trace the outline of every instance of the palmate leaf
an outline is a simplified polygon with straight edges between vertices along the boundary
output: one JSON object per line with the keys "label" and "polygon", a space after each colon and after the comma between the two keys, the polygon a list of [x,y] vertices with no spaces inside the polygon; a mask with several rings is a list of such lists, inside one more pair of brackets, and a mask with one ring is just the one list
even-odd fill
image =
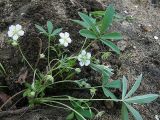
{"label": "palmate leaf", "polygon": [[132,114],[136,120],[143,120],[143,119],[139,112],[132,107],[132,106],[125,102],[125,104],[128,109]]}
{"label": "palmate leaf", "polygon": [[121,114],[121,116],[122,120],[129,120],[128,117],[128,111],[126,106],[125,103],[122,103]]}
{"label": "palmate leaf", "polygon": [[115,32],[111,33],[105,34],[101,36],[101,39],[106,40],[107,39],[118,40],[123,39],[122,35],[120,33]]}
{"label": "palmate leaf", "polygon": [[41,32],[39,33],[43,33],[47,34],[47,32],[43,29],[44,28],[38,25],[35,25],[35,27]]}
{"label": "palmate leaf", "polygon": [[113,99],[117,99],[115,95],[110,91],[106,88],[104,87],[102,87],[103,91],[105,95],[105,96],[110,97]]}
{"label": "palmate leaf", "polygon": [[138,88],[141,82],[142,78],[142,73],[139,77],[138,75],[138,78],[137,78],[135,83],[131,89],[125,97],[126,98],[130,97]]}
{"label": "palmate leaf", "polygon": [[80,12],[78,13],[82,20],[87,24],[88,24],[95,34],[98,33],[97,29],[94,22],[95,22],[95,20],[87,15],[83,13]]}
{"label": "palmate leaf", "polygon": [[137,103],[141,104],[145,103],[149,103],[153,101],[158,98],[158,95],[156,94],[146,94],[148,95],[135,96],[124,100],[128,103]]}
{"label": "palmate leaf", "polygon": [[47,21],[47,23],[48,33],[51,34],[53,30],[53,25],[51,21]]}
{"label": "palmate leaf", "polygon": [[82,21],[78,20],[71,20],[76,23],[77,23],[83,27],[87,29],[91,28],[89,27],[91,26],[86,23]]}
{"label": "palmate leaf", "polygon": [[103,33],[106,31],[111,24],[114,16],[115,11],[113,7],[113,5],[111,5],[106,9],[105,14],[102,20],[102,23],[100,24],[102,24],[100,28],[100,32]]}
{"label": "palmate leaf", "polygon": [[52,32],[51,36],[55,36],[56,35],[62,31],[62,28],[58,28],[56,29]]}
{"label": "palmate leaf", "polygon": [[105,87],[110,88],[121,88],[121,81],[119,80],[113,80],[115,81],[109,82],[107,83]]}
{"label": "palmate leaf", "polygon": [[97,39],[97,37],[95,33],[91,31],[86,29],[83,29],[79,31],[80,35],[82,35],[84,37],[92,39]]}
{"label": "palmate leaf", "polygon": [[102,73],[102,84],[105,85],[107,84],[110,76],[108,74],[108,72],[107,74],[104,70]]}
{"label": "palmate leaf", "polygon": [[119,49],[115,44],[108,40],[102,40],[101,38],[102,43],[103,43],[109,47],[115,52],[118,54],[120,54],[120,50]]}
{"label": "palmate leaf", "polygon": [[102,74],[104,73],[109,76],[110,76],[114,73],[112,71],[114,70],[104,65],[95,64],[91,63],[90,65],[92,69]]}

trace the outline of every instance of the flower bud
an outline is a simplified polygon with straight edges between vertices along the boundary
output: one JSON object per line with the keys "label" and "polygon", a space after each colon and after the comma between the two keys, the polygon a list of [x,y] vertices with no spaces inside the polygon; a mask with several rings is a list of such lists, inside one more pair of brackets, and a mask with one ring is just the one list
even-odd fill
{"label": "flower bud", "polygon": [[85,86],[85,88],[90,88],[92,86],[90,84],[86,83]]}
{"label": "flower bud", "polygon": [[92,88],[90,89],[90,93],[93,97],[94,96],[97,90],[98,89]]}
{"label": "flower bud", "polygon": [[47,80],[52,82],[53,83],[54,82],[54,78],[50,75],[46,75],[45,78]]}
{"label": "flower bud", "polygon": [[42,54],[40,54],[40,58],[42,59],[46,57],[45,56],[42,52]]}
{"label": "flower bud", "polygon": [[14,47],[18,45],[18,42],[16,41],[14,41],[11,43]]}
{"label": "flower bud", "polygon": [[79,72],[80,74],[81,70],[80,68],[76,68],[75,70],[78,74]]}
{"label": "flower bud", "polygon": [[35,92],[33,91],[31,92],[30,93],[30,97],[35,97]]}

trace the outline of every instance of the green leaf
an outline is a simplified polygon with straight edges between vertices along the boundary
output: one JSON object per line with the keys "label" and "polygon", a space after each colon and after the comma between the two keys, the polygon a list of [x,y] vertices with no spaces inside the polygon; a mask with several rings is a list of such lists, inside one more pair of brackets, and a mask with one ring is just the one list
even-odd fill
{"label": "green leaf", "polygon": [[91,12],[91,16],[92,15],[95,17],[100,17],[104,16],[105,12],[106,11],[93,11],[95,12]]}
{"label": "green leaf", "polygon": [[156,94],[146,94],[148,95],[136,96],[135,96],[131,98],[126,99],[124,100],[128,103],[137,103],[141,104],[145,103],[149,103],[153,101],[158,98],[158,95]]}
{"label": "green leaf", "polygon": [[57,28],[59,29],[54,30],[51,35],[51,36],[55,36],[56,35],[62,31],[62,28]]}
{"label": "green leaf", "polygon": [[107,40],[106,39],[118,40],[123,39],[122,35],[120,33],[114,32],[112,33],[106,34],[101,36],[101,39]]}
{"label": "green leaf", "polygon": [[86,120],[82,118],[82,117],[75,113],[75,117],[76,115],[77,120]]}
{"label": "green leaf", "polygon": [[125,97],[126,98],[130,97],[138,88],[141,82],[142,78],[142,73],[139,77],[138,75],[138,78],[137,78],[135,83],[131,89]]}
{"label": "green leaf", "polygon": [[115,52],[118,54],[120,54],[120,50],[119,49],[116,45],[111,42],[107,40],[102,40],[101,38],[102,43],[103,43],[109,47]]}
{"label": "green leaf", "polygon": [[109,77],[108,72],[107,74],[104,70],[102,73],[102,84],[104,85],[108,83]]}
{"label": "green leaf", "polygon": [[82,21],[78,20],[71,20],[76,23],[77,23],[87,29],[91,28],[89,27],[91,26]]}
{"label": "green leaf", "polygon": [[92,18],[87,15],[83,13],[80,12],[78,13],[82,20],[91,27],[95,34],[98,33],[97,29],[93,20],[93,18],[91,19]]}
{"label": "green leaf", "polygon": [[39,33],[43,33],[47,34],[47,32],[43,29],[44,28],[40,26],[35,24],[35,27],[41,32]]}
{"label": "green leaf", "polygon": [[114,11],[113,5],[108,5],[110,6],[106,9],[105,14],[102,20],[102,24],[100,29],[101,33],[103,33],[107,30],[105,29],[109,29],[108,28],[111,24],[113,19],[115,10]]}
{"label": "green leaf", "polygon": [[74,116],[74,112],[70,113],[66,118],[66,120],[73,120]]}
{"label": "green leaf", "polygon": [[104,87],[102,87],[104,93],[107,97],[111,97],[113,99],[117,99],[115,95],[110,91],[106,88]]}
{"label": "green leaf", "polygon": [[127,80],[125,76],[123,76],[122,83],[123,83],[122,94],[122,98],[123,100],[125,96],[127,91]]}
{"label": "green leaf", "polygon": [[127,103],[124,104],[126,105],[128,109],[132,114],[136,120],[143,120],[143,119],[138,111],[133,108],[132,106]]}
{"label": "green leaf", "polygon": [[121,114],[122,120],[129,120],[128,115],[128,111],[126,106],[125,103],[122,103]]}
{"label": "green leaf", "polygon": [[106,85],[105,87],[110,88],[121,88],[121,81],[119,80],[115,80],[111,82]]}
{"label": "green leaf", "polygon": [[83,29],[78,32],[84,37],[92,39],[97,39],[96,35],[94,34],[95,33],[86,29]]}
{"label": "green leaf", "polygon": [[47,23],[48,33],[51,34],[53,30],[53,25],[51,21],[47,21]]}
{"label": "green leaf", "polygon": [[92,69],[102,74],[106,74],[106,75],[110,76],[114,73],[112,71],[114,70],[104,65],[95,64],[91,63],[90,65]]}
{"label": "green leaf", "polygon": [[78,109],[77,111],[83,116],[86,118],[92,119],[94,115],[94,113],[92,111],[83,109]]}

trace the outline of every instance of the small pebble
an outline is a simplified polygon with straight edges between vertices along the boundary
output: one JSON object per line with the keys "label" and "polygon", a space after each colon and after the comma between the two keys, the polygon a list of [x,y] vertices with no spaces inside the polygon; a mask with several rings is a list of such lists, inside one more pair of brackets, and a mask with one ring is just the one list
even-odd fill
{"label": "small pebble", "polygon": [[128,14],[128,13],[125,9],[124,13]]}
{"label": "small pebble", "polygon": [[156,36],[154,36],[154,39],[158,40],[158,37]]}
{"label": "small pebble", "polygon": [[136,8],[138,8],[137,4],[135,7]]}

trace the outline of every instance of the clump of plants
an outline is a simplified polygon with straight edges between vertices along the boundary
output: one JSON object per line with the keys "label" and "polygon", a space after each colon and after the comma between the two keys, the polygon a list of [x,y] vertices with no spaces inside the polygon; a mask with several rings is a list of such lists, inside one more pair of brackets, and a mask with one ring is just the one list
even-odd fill
{"label": "clump of plants", "polygon": [[[111,4],[106,10],[101,17],[92,17],[80,12],[78,13],[81,19],[82,20],[71,20],[74,22],[82,26],[84,28],[79,31],[80,35],[84,37],[84,41],[82,46],[80,50],[71,55],[65,52],[63,48],[67,48],[70,44],[70,43],[75,42],[72,37],[68,32],[62,31],[62,28],[55,28],[51,21],[47,21],[47,29],[39,25],[35,25],[38,31],[45,36],[48,40],[48,45],[46,49],[39,55],[40,59],[47,59],[46,71],[41,71],[31,65],[23,53],[20,45],[18,39],[26,33],[23,30],[21,25],[12,25],[9,27],[8,36],[11,38],[10,43],[14,46],[18,48],[23,58],[33,72],[33,79],[32,83],[25,83],[26,88],[23,96],[28,98],[29,104],[31,107],[38,104],[42,104],[57,108],[61,108],[70,111],[69,115],[65,117],[68,120],[82,120],[93,119],[101,116],[102,112],[93,107],[91,103],[95,101],[106,101],[121,102],[122,107],[121,110],[121,114],[122,120],[128,120],[128,111],[132,114],[136,120],[142,120],[140,113],[132,107],[132,104],[140,104],[149,103],[156,99],[159,96],[155,94],[150,94],[137,96],[133,96],[140,84],[142,79],[142,74],[135,79],[135,83],[129,91],[127,85],[127,80],[124,75],[122,79],[110,81],[110,78],[113,74],[113,70],[110,66],[106,66],[100,63],[98,59],[95,56],[90,50],[92,43],[96,41],[108,47],[117,54],[120,54],[120,50],[114,42],[122,39],[122,35],[118,32],[113,32],[109,33],[107,32],[113,21],[115,13],[114,9]],[[77,89],[84,89],[90,92],[90,96],[87,98],[76,98],[67,94],[63,95],[53,96],[46,97],[45,92],[47,88],[51,89],[55,86],[57,86],[64,83],[73,84]],[[90,84],[89,79],[83,78],[83,77],[77,80],[72,79],[79,73],[82,72],[82,67],[89,67],[101,75],[101,85],[97,85],[97,86]],[[114,89],[122,89],[122,95],[118,98],[111,90]],[[99,90],[103,91],[105,98],[100,99],[95,97],[96,93]],[[54,52],[54,57],[52,55]],[[63,101],[68,101],[67,103]]]}

